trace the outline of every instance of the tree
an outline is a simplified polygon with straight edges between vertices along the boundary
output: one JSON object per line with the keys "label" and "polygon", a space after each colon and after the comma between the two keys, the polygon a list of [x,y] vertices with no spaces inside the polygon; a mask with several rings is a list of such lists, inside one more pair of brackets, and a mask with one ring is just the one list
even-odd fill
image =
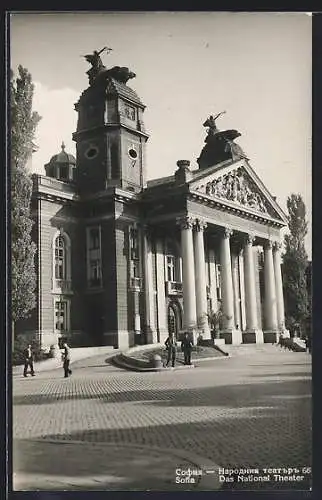
{"label": "tree", "polygon": [[223,314],[222,309],[220,304],[220,307],[215,311],[211,310],[209,315],[208,313],[208,319],[211,329],[212,338],[215,339],[219,339],[219,332],[222,320],[224,315]]}
{"label": "tree", "polygon": [[283,256],[283,279],[285,310],[286,326],[293,331],[296,329],[302,331],[304,330],[306,321],[309,313],[309,300],[307,288],[306,272],[308,264],[308,259],[305,247],[305,237],[307,233],[306,208],[300,194],[292,194],[287,200],[289,234],[286,234],[284,239],[285,247],[285,252]]}
{"label": "tree", "polygon": [[30,211],[32,188],[32,181],[27,168],[27,163],[32,154],[35,131],[40,118],[39,114],[32,111],[32,105],[34,89],[30,73],[20,65],[18,69],[18,75],[16,80],[11,70],[10,93],[11,143],[11,260],[12,281],[11,296],[11,305],[13,326],[17,320],[26,318],[35,306],[35,297],[36,277],[34,260],[36,248],[32,240],[31,234],[33,223]]}

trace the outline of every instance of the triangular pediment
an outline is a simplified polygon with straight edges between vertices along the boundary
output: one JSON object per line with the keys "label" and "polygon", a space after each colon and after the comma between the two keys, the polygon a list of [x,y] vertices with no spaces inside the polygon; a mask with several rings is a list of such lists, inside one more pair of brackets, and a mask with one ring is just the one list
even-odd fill
{"label": "triangular pediment", "polygon": [[255,212],[263,217],[267,217],[275,219],[285,224],[287,223],[286,216],[262,182],[246,160],[242,159],[234,162],[227,162],[195,172],[193,178],[189,183],[190,191],[194,191],[210,198],[226,203],[232,204],[247,211]]}

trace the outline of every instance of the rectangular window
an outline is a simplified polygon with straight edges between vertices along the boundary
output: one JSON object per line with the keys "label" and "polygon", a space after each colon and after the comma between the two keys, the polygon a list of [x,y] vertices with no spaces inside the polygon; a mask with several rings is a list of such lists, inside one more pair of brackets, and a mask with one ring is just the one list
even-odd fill
{"label": "rectangular window", "polygon": [[60,179],[63,180],[68,180],[68,166],[62,165],[60,167]]}
{"label": "rectangular window", "polygon": [[61,259],[56,258],[55,263],[55,278],[58,279],[64,279],[64,261]]}
{"label": "rectangular window", "polygon": [[94,227],[96,228],[90,228],[89,233],[89,248],[90,250],[99,249],[100,247],[100,232],[98,227]]}
{"label": "rectangular window", "polygon": [[130,270],[131,278],[139,278],[140,276],[140,270],[139,247],[139,233],[137,228],[135,227],[131,227],[129,233],[129,242],[130,260],[131,264],[130,266]]}
{"label": "rectangular window", "polygon": [[68,302],[63,300],[60,300],[55,302],[55,327],[56,331],[62,332],[66,332],[68,329]]}
{"label": "rectangular window", "polygon": [[102,285],[101,255],[101,236],[100,227],[92,227],[87,229],[87,279],[89,287],[98,287]]}
{"label": "rectangular window", "polygon": [[216,274],[217,292],[217,298],[220,299],[222,298],[221,293],[222,288],[221,281],[221,268],[220,264],[217,264],[216,267]]}
{"label": "rectangular window", "polygon": [[171,255],[169,255],[166,257],[167,267],[167,281],[176,281],[175,270],[176,266],[175,265],[175,257]]}

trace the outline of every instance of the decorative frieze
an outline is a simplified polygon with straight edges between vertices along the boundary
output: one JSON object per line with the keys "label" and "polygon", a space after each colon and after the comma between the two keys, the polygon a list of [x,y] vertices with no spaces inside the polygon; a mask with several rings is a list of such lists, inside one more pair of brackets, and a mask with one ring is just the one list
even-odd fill
{"label": "decorative frieze", "polygon": [[236,169],[207,183],[205,187],[205,193],[208,195],[226,199],[254,209],[263,213],[267,213],[268,211],[266,201],[259,191],[256,189],[255,185],[245,174],[245,173],[241,167]]}

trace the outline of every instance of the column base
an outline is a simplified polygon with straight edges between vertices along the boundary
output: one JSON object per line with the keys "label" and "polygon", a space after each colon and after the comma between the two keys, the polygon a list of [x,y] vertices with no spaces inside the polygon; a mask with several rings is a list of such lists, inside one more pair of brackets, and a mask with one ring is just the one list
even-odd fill
{"label": "column base", "polygon": [[211,332],[209,327],[208,324],[206,325],[199,325],[197,329],[198,331],[198,335],[201,335],[204,340],[208,340],[211,339]]}
{"label": "column base", "polygon": [[123,350],[123,349],[127,349],[132,346],[134,345],[134,332],[130,332],[127,330],[121,331],[123,330],[118,330],[120,331],[108,332],[104,332],[103,337],[103,344],[106,345],[112,345],[116,348]]}
{"label": "column base", "polygon": [[242,334],[242,340],[244,344],[260,344],[264,343],[264,340],[263,331],[261,330],[250,329],[245,331]]}
{"label": "column base", "polygon": [[146,336],[146,340],[147,344],[153,344],[158,343],[158,339],[157,332],[156,330],[147,329]]}
{"label": "column base", "polygon": [[279,339],[280,332],[273,330],[265,330],[263,333],[264,339],[264,343],[269,343],[274,344],[272,343],[277,343]]}
{"label": "column base", "polygon": [[162,344],[164,344],[168,336],[168,330],[164,329],[160,329],[159,332],[159,342]]}
{"label": "column base", "polygon": [[221,339],[224,339],[226,345],[227,344],[238,345],[242,343],[242,332],[239,330],[222,330],[221,329],[220,334]]}

